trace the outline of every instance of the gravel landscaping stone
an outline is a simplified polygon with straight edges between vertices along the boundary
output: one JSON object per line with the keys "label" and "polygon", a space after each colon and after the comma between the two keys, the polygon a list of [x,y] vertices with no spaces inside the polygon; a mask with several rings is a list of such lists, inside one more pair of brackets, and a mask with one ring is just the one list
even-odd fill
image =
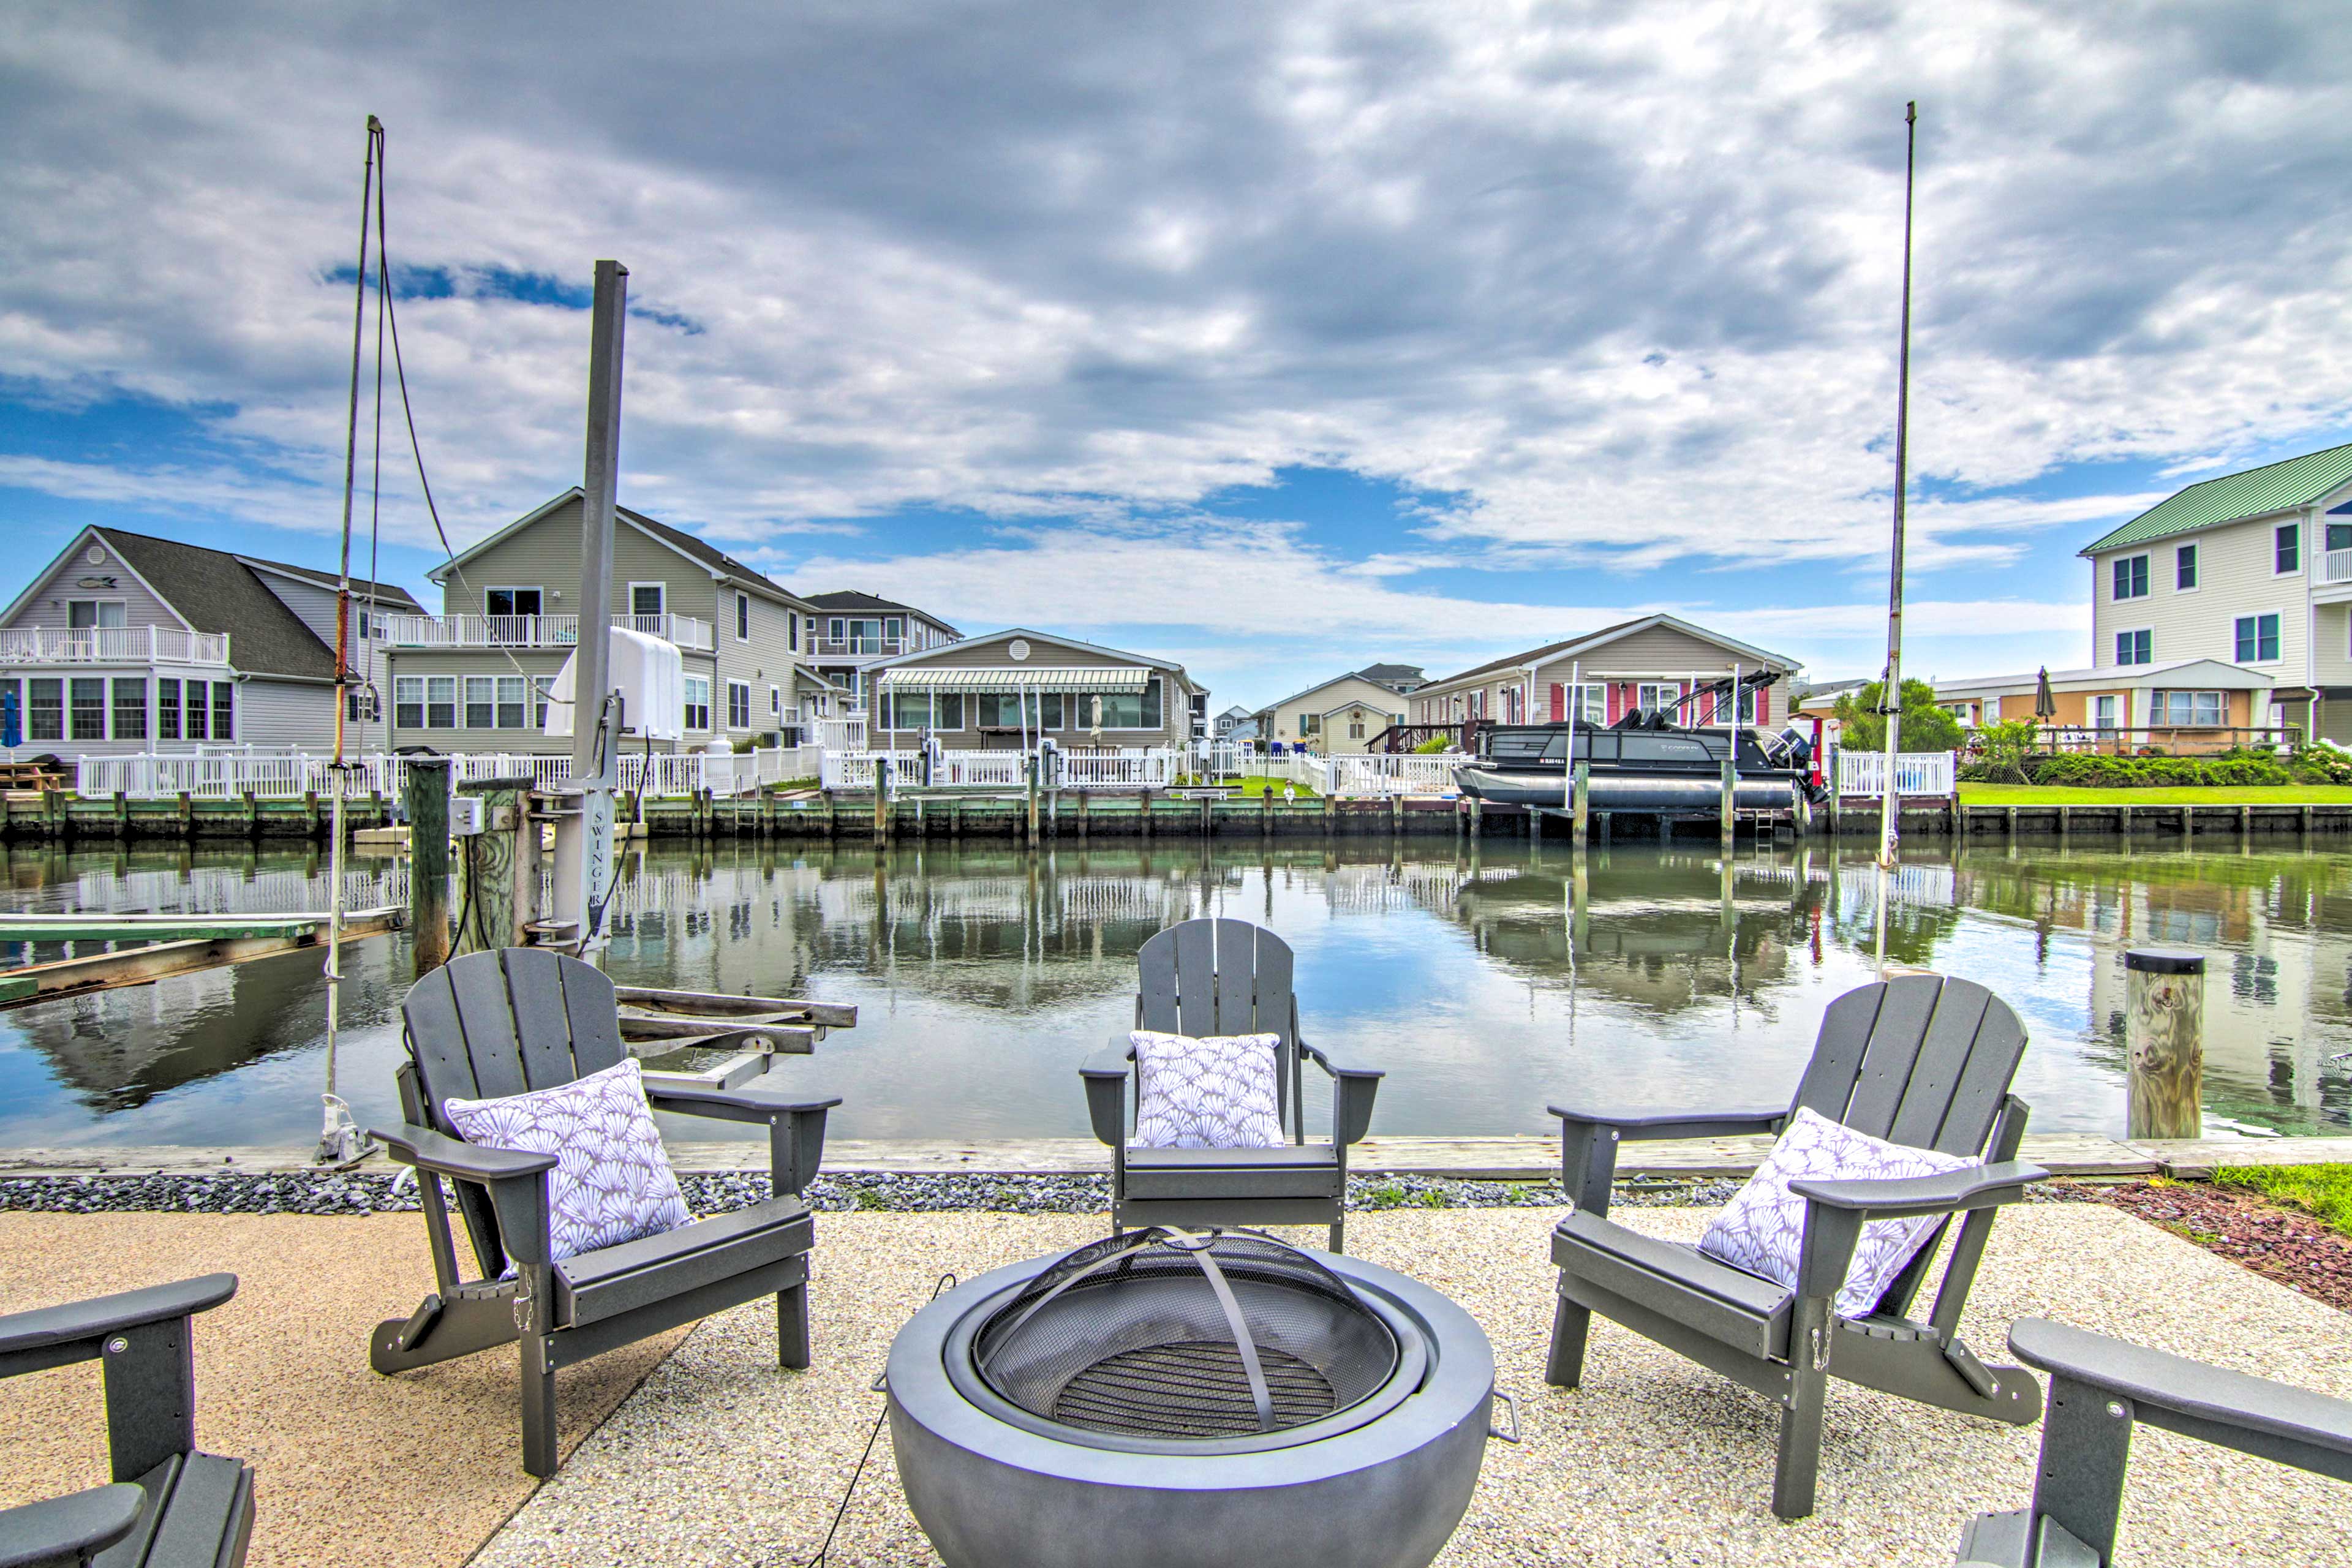
{"label": "gravel landscaping stone", "polygon": [[2066,1200],[2096,1202],[2120,1208],[2252,1270],[2346,1311],[2352,1311],[2352,1240],[2315,1217],[2277,1205],[2251,1191],[2206,1184],[2135,1182],[2099,1184],[2053,1184],[2053,1195]]}
{"label": "gravel landscaping stone", "polygon": [[[245,1215],[346,1215],[413,1211],[420,1207],[415,1184],[393,1172],[226,1173],[202,1175],[110,1174],[0,1178],[0,1211],[68,1213],[174,1212]],[[980,1173],[937,1174],[847,1172],[821,1174],[805,1194],[813,1208],[826,1212],[979,1212],[1021,1214],[1097,1215],[1108,1209],[1108,1177],[1095,1174]],[[1493,1182],[1413,1175],[1350,1178],[1348,1207],[1361,1211],[1409,1208],[1565,1207],[1568,1203],[1558,1183]],[[678,1179],[690,1208],[702,1215],[728,1212],[767,1198],[771,1185],[764,1175],[744,1173],[685,1173]],[[1620,1184],[1614,1202],[1629,1205],[1720,1205],[1738,1189],[1736,1181],[1643,1181]]]}

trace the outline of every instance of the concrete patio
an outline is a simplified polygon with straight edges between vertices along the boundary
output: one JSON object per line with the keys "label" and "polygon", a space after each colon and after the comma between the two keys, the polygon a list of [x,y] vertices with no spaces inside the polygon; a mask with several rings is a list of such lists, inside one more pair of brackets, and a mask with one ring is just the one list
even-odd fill
{"label": "concrete patio", "polygon": [[[345,1217],[0,1214],[0,1310],[225,1267],[244,1278],[237,1299],[197,1323],[199,1438],[206,1447],[254,1458],[259,1477],[255,1564],[799,1564],[814,1553],[882,1398],[870,1390],[891,1336],[947,1270],[963,1277],[1100,1235],[1099,1220],[1003,1215],[846,1214],[819,1217],[816,1366],[803,1374],[775,1369],[772,1313],[756,1304],[564,1375],[565,1468],[535,1493],[518,1465],[512,1352],[497,1352],[393,1380],[366,1371],[363,1337],[378,1318],[406,1314],[429,1279],[421,1224],[410,1214]],[[1468,1306],[1494,1340],[1502,1386],[1521,1397],[1526,1445],[1490,1444],[1479,1492],[1444,1563],[1948,1563],[1961,1521],[1974,1510],[2020,1506],[2029,1491],[2038,1430],[2000,1428],[1835,1385],[1817,1515],[1790,1526],[1769,1513],[1774,1415],[1760,1400],[1613,1327],[1598,1326],[1585,1388],[1546,1389],[1539,1374],[1551,1293],[1545,1209],[1368,1213],[1350,1218],[1351,1251],[1427,1281]],[[2035,1313],[2352,1396],[2352,1320],[2103,1205],[2028,1205],[2004,1216],[1973,1293],[1967,1336],[1990,1359],[2012,1317]],[[2152,1564],[2349,1563],[2338,1485],[2142,1431],[2126,1509],[2126,1561]],[[0,1430],[10,1434],[0,1502],[19,1501],[103,1479],[103,1427],[93,1371],[84,1366],[0,1384]],[[935,1563],[899,1494],[884,1436],[829,1558],[835,1565]],[[1621,1210],[1627,1222],[1663,1236],[1696,1237],[1710,1210]]]}

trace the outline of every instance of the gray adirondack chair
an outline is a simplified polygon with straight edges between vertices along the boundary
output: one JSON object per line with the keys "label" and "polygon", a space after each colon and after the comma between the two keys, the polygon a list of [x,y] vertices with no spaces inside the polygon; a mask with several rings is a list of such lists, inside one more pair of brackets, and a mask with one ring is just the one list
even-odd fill
{"label": "gray adirondack chair", "polygon": [[[839,1099],[797,1100],[760,1089],[646,1083],[655,1109],[765,1126],[769,1131],[772,1195],[758,1204],[655,1236],[551,1262],[546,1174],[555,1157],[474,1145],[460,1140],[443,1109],[447,1099],[498,1097],[556,1086],[618,1063],[625,1054],[612,981],[591,964],[544,950],[519,948],[464,955],[419,981],[402,1004],[409,1059],[397,1071],[405,1125],[370,1129],[396,1160],[417,1168],[437,1286],[409,1318],[381,1322],[370,1343],[373,1370],[389,1374],[520,1341],[524,1469],[543,1479],[557,1468],[555,1370],[764,1295],[776,1295],[781,1365],[808,1365],[807,1257],[814,1242],[812,1214],[798,1195],[818,1170],[827,1112]],[[473,1253],[471,1270],[458,1261],[442,1179],[452,1180]]]}
{"label": "gray adirondack chair", "polygon": [[2117,1539],[2129,1444],[2135,1425],[2148,1426],[2340,1480],[2352,1481],[2352,1402],[2233,1372],[2043,1320],[2028,1318],[2013,1323],[2008,1338],[2012,1352],[2053,1379],[2032,1502],[2027,1510],[1978,1515],[1964,1528],[1957,1560],[1961,1568],[2107,1568]]}
{"label": "gray adirondack chair", "polygon": [[[1145,942],[1139,957],[1140,981],[1134,1027],[1198,1037],[1255,1033],[1277,1034],[1277,1076],[1283,1121],[1292,1143],[1271,1149],[1188,1150],[1135,1148],[1127,1142],[1133,1121],[1126,1093],[1135,1055],[1127,1034],[1120,1034],[1081,1067],[1093,1131],[1113,1150],[1113,1230],[1154,1225],[1328,1225],[1330,1249],[1343,1251],[1348,1148],[1366,1135],[1381,1072],[1304,1041],[1299,1033],[1291,949],[1276,935],[1244,921],[1196,919],[1164,929]],[[1328,1143],[1305,1142],[1303,1061],[1311,1059],[1333,1079],[1332,1140]]]}
{"label": "gray adirondack chair", "polygon": [[[1859,987],[1831,1004],[1792,1103],[1702,1112],[1629,1113],[1553,1104],[1564,1125],[1563,1182],[1576,1206],[1553,1232],[1552,1255],[1560,1271],[1547,1381],[1571,1389],[1580,1382],[1591,1314],[1595,1311],[1780,1404],[1782,1411],[1772,1508],[1784,1520],[1813,1511],[1827,1381],[1833,1377],[1959,1412],[2024,1426],[2042,1414],[2040,1384],[2020,1367],[1982,1364],[1958,1336],[1958,1324],[1997,1209],[2048,1173],[2014,1160],[2029,1110],[2008,1091],[2027,1038],[2015,1012],[1983,987],[1964,980],[1916,973]],[[1691,1247],[1653,1239],[1610,1221],[1606,1214],[1621,1142],[1779,1131],[1799,1107],[1888,1141],[1985,1159],[1985,1164],[1925,1179],[1795,1183],[1808,1208],[1796,1290],[1722,1263]],[[1946,1217],[1869,1313],[1849,1320],[1832,1307],[1866,1220],[1930,1215]],[[1966,1215],[1933,1307],[1924,1321],[1907,1314],[1954,1215]]]}
{"label": "gray adirondack chair", "polygon": [[107,1568],[170,1564],[173,1568],[236,1568],[246,1560],[254,1516],[252,1471],[240,1460],[196,1452],[194,1427],[193,1316],[231,1299],[238,1285],[235,1276],[222,1273],[0,1317],[0,1378],[89,1361],[102,1364],[112,1484],[0,1511],[0,1564],[73,1568],[97,1561]]}

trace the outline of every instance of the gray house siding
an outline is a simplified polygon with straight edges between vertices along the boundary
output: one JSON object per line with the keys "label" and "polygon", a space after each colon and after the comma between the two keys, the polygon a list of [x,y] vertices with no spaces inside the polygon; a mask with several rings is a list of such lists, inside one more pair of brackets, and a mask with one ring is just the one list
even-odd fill
{"label": "gray house siding", "polygon": [[[142,584],[130,567],[103,544],[86,535],[76,540],[68,551],[37,580],[37,586],[6,625],[7,629],[67,629],[69,626],[68,601],[77,599],[118,600],[125,605],[124,625],[134,627],[159,626],[185,629],[188,622]],[[81,576],[115,578],[115,587],[84,587],[77,582]],[[90,563],[86,554],[93,544],[107,552],[104,561]]]}
{"label": "gray house siding", "polygon": [[[962,641],[899,661],[872,673],[877,678],[888,670],[1007,667],[1079,668],[1145,667],[1161,682],[1161,723],[1155,729],[1104,728],[1103,745],[1136,748],[1181,745],[1191,738],[1190,699],[1200,689],[1173,666],[1144,655],[1110,654],[1077,647],[1035,633],[1006,634]],[[982,732],[968,710],[961,729],[937,732],[944,746],[963,749],[1001,749],[1018,741]],[[1062,744],[1073,746],[1091,743],[1082,702],[1066,705],[1065,724],[1046,731]],[[868,725],[877,745],[894,737],[901,744],[910,741],[915,731],[887,731],[882,726],[886,716],[877,706]],[[1032,646],[1027,660],[1013,660],[1006,650],[1014,636],[1023,636]]]}
{"label": "gray house siding", "polygon": [[[310,753],[328,754],[332,749],[334,695],[332,686],[256,676],[237,683],[236,689],[239,710],[236,742],[259,747],[289,747]],[[347,734],[347,748],[357,751],[356,734]]]}

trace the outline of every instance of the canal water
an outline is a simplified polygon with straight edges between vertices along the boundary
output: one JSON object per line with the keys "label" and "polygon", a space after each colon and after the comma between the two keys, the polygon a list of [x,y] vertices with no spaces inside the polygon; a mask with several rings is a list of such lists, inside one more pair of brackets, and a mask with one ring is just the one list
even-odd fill
{"label": "canal water", "polygon": [[[1165,924],[1204,913],[1256,921],[1294,945],[1305,1033],[1387,1068],[1373,1131],[1390,1134],[1548,1133],[1547,1100],[1569,1096],[1619,1104],[1748,1103],[1790,1090],[1829,1001],[1869,978],[1877,876],[1864,851],[1820,845],[1742,851],[1727,866],[1711,847],[1626,846],[1591,853],[1580,877],[1566,847],[1401,842],[1299,847],[1158,846],[1028,854],[1014,848],[654,847],[626,859],[607,968],[621,982],[855,1002],[861,1020],[783,1069],[793,1088],[845,1097],[832,1127],[841,1138],[920,1139],[1086,1135],[1076,1063],[1130,1022],[1138,948]],[[2122,1131],[2124,949],[2153,942],[2209,952],[2208,1119],[2294,1135],[2352,1131],[2352,855],[2315,852],[2173,853],[2025,846],[1925,851],[1907,858],[1892,884],[1890,958],[1979,980],[2011,1001],[2032,1035],[2018,1083],[2040,1131]],[[303,1144],[316,1137],[325,1001],[318,955],[291,954],[157,984],[0,1012],[0,1144]],[[324,865],[309,854],[17,852],[8,855],[0,899],[16,910],[278,911],[325,908]],[[399,999],[411,973],[404,938],[357,942],[349,963],[341,1083],[362,1121],[394,1119]],[[399,868],[357,861],[348,887],[353,905],[404,900]],[[664,1119],[671,1138],[728,1136],[726,1124]]]}

